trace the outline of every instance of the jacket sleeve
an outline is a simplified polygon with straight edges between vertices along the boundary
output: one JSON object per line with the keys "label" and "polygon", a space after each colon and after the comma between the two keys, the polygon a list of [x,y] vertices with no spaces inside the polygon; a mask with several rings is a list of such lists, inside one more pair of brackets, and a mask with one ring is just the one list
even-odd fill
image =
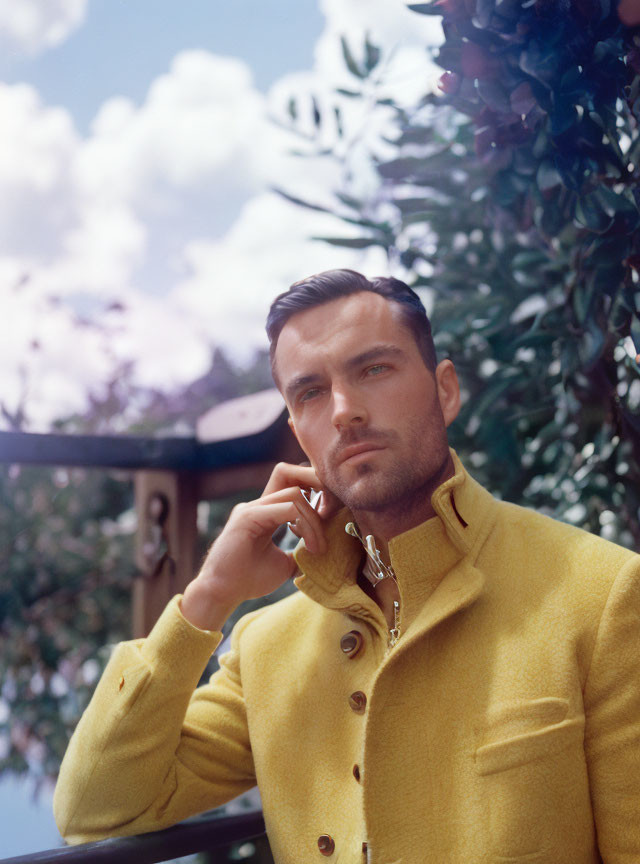
{"label": "jacket sleeve", "polygon": [[238,643],[243,627],[262,609],[245,616],[233,629],[230,652],[220,657],[220,668],[203,687],[196,687],[208,660],[222,639],[222,633],[202,631],[190,624],[180,613],[181,594],[172,599],[147,638],[119,644],[114,651],[93,696],[72,737],[64,758],[54,795],[54,815],[61,834],[70,843],[89,842],[111,836],[128,835],[161,829],[192,815],[218,806],[256,785],[241,682]]}
{"label": "jacket sleeve", "polygon": [[638,817],[640,798],[640,556],[634,556],[619,572],[611,590],[601,618],[584,694],[586,719],[585,745],[598,845],[603,864],[629,864],[640,861],[640,821]]}

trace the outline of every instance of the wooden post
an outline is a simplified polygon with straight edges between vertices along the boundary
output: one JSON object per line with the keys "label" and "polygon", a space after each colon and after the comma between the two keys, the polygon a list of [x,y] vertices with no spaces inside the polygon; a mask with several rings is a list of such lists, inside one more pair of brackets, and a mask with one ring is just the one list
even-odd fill
{"label": "wooden post", "polygon": [[137,471],[135,477],[135,496],[138,521],[136,549],[136,562],[141,575],[135,582],[133,593],[132,625],[134,639],[148,634],[169,600],[177,593],[182,593],[195,574],[195,554],[197,534],[197,505],[196,478],[191,472]]}

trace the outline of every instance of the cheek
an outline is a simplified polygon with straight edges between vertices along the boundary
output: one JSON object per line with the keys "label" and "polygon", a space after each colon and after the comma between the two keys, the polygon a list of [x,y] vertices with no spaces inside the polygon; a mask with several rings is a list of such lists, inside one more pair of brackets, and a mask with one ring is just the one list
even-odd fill
{"label": "cheek", "polygon": [[296,437],[300,446],[305,453],[314,468],[316,467],[317,455],[317,443],[311,429],[307,428],[307,424],[301,423],[295,423],[295,431]]}

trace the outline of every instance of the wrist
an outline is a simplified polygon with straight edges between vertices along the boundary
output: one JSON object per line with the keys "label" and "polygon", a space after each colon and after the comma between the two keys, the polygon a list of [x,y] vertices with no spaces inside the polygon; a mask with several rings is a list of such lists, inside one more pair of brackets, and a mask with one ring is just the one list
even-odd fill
{"label": "wrist", "polygon": [[241,600],[229,596],[214,583],[210,581],[206,582],[199,577],[190,582],[184,592],[180,605],[183,617],[200,630],[221,631],[225,622],[240,604]]}

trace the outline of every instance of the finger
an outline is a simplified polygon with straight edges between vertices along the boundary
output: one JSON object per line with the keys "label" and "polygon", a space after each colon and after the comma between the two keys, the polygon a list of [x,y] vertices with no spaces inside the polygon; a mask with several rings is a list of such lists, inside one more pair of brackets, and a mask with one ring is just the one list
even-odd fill
{"label": "finger", "polygon": [[305,544],[309,551],[315,554],[326,552],[326,542],[322,524],[319,518],[315,512],[308,507],[306,511],[296,503],[299,513],[295,520],[291,520],[296,528],[295,535],[304,540]]}
{"label": "finger", "polygon": [[312,524],[314,532],[324,538],[324,530],[321,517],[318,514],[315,507],[311,505],[305,492],[296,486],[288,488],[262,496],[256,503],[263,505],[269,505],[273,503],[281,503],[285,501],[294,501],[301,511]]}
{"label": "finger", "polygon": [[278,527],[290,521],[294,521],[300,516],[300,512],[293,501],[286,501],[245,508],[242,512],[235,527],[247,531],[252,539],[259,540],[269,538]]}
{"label": "finger", "polygon": [[301,537],[311,552],[325,552],[326,546],[321,520],[303,499],[298,488],[299,501],[280,501],[265,503],[261,500],[253,506],[246,507],[242,510],[239,518],[254,540],[265,540],[268,536],[269,542],[275,529],[286,522],[292,522],[298,525]]}
{"label": "finger", "polygon": [[297,465],[293,465],[289,463],[278,463],[275,467],[267,484],[263,492],[263,496],[267,495],[285,488],[293,486],[300,486],[308,489],[311,488],[321,489],[321,484],[314,469],[310,467]]}
{"label": "finger", "polygon": [[332,517],[344,507],[343,503],[337,496],[325,489],[323,489],[321,495],[320,501],[315,509],[321,519],[326,520],[330,519]]}

